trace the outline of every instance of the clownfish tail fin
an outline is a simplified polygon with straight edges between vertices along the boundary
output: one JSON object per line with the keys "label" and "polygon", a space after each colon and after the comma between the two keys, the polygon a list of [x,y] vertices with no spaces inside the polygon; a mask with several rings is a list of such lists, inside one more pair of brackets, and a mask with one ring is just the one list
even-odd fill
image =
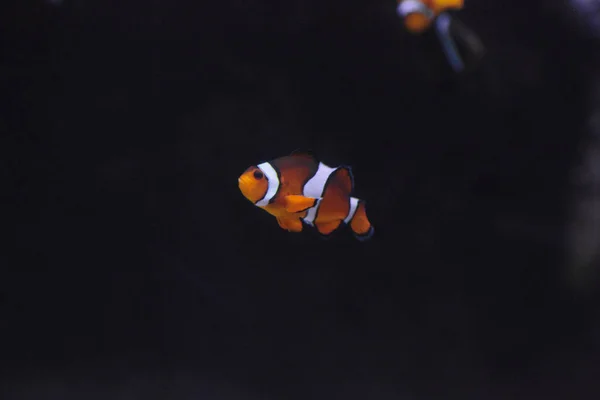
{"label": "clownfish tail fin", "polygon": [[353,198],[351,198],[351,202],[357,202],[356,210],[351,218],[349,222],[350,227],[354,235],[357,239],[361,241],[365,241],[371,238],[374,234],[374,228],[371,224],[367,216],[366,211],[365,201]]}

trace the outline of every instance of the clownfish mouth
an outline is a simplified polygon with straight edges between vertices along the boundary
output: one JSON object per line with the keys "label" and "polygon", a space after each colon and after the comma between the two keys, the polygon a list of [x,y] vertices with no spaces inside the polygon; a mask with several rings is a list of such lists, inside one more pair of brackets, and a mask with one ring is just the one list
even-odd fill
{"label": "clownfish mouth", "polygon": [[239,177],[238,180],[238,186],[240,190],[245,197],[249,199],[250,198],[252,183],[247,178],[243,177]]}
{"label": "clownfish mouth", "polygon": [[240,188],[245,187],[249,187],[250,185],[250,184],[249,180],[244,178],[245,177],[239,177],[238,180],[238,186],[239,184]]}

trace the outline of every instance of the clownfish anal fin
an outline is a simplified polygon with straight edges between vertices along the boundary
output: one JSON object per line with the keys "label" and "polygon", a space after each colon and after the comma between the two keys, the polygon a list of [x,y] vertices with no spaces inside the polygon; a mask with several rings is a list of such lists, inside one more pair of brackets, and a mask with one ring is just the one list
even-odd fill
{"label": "clownfish anal fin", "polygon": [[341,220],[336,220],[338,221],[334,221],[323,223],[316,223],[315,226],[317,230],[321,235],[325,235],[325,236],[329,235],[339,228],[341,223]]}
{"label": "clownfish anal fin", "polygon": [[297,213],[305,211],[310,208],[316,205],[318,199],[314,198],[311,198],[299,195],[289,195],[284,197],[284,205],[287,212],[292,213]]}
{"label": "clownfish anal fin", "polygon": [[284,229],[288,230],[287,229],[282,219],[278,217],[276,217],[276,219],[280,228]]}
{"label": "clownfish anal fin", "polygon": [[309,158],[317,160],[316,159],[316,157],[313,151],[309,149],[303,149],[299,148],[291,152],[290,156],[296,156]]}
{"label": "clownfish anal fin", "polygon": [[278,223],[281,228],[291,232],[301,232],[303,228],[302,221],[298,218],[284,218],[278,217],[277,220]]}

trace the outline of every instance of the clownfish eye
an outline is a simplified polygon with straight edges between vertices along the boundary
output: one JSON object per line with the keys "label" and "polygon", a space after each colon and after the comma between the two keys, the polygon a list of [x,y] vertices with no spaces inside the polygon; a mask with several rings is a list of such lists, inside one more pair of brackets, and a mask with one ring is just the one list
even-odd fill
{"label": "clownfish eye", "polygon": [[263,178],[264,177],[263,173],[259,170],[255,170],[257,171],[254,171],[253,175],[255,179],[259,180]]}

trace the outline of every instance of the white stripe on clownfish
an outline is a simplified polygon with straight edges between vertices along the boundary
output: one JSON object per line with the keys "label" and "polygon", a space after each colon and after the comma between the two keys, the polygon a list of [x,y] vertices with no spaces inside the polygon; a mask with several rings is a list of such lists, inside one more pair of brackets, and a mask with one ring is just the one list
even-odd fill
{"label": "white stripe on clownfish", "polygon": [[316,203],[313,207],[309,208],[307,214],[303,219],[304,222],[311,226],[313,226],[322,198],[326,184],[331,176],[340,167],[333,168],[328,166],[321,162],[319,162],[319,166],[317,171],[314,176],[305,183],[303,190],[303,195],[310,198],[314,198],[318,199]]}
{"label": "white stripe on clownfish", "polygon": [[257,167],[262,171],[266,178],[268,182],[268,188],[266,192],[264,197],[255,203],[258,206],[263,207],[267,206],[277,193],[279,189],[280,184],[278,174],[274,167],[268,162],[266,162],[258,165]]}

